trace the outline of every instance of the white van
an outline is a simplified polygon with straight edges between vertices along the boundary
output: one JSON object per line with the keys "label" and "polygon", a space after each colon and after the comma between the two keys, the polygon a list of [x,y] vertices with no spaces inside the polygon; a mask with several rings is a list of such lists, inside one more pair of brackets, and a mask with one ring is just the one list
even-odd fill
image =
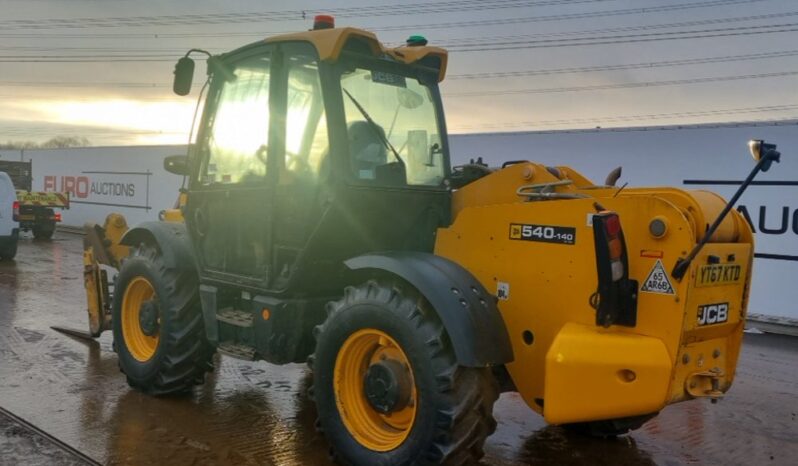
{"label": "white van", "polygon": [[17,244],[19,232],[19,224],[17,220],[19,213],[19,205],[17,201],[16,192],[11,179],[8,174],[4,172],[0,172],[0,260],[11,260],[15,257],[17,250]]}

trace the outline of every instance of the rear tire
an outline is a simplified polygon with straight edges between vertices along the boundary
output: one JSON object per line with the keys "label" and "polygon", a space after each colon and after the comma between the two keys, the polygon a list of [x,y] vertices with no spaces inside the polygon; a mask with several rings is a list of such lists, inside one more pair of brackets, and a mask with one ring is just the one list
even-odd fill
{"label": "rear tire", "polygon": [[[474,463],[482,457],[485,439],[496,430],[491,408],[498,397],[498,386],[488,368],[469,368],[458,365],[448,334],[431,306],[414,291],[406,291],[397,287],[371,281],[357,287],[348,287],[342,300],[328,304],[328,317],[324,324],[316,328],[317,343],[315,354],[308,360],[314,370],[313,396],[317,405],[320,426],[332,446],[335,458],[344,464],[415,465],[460,465]],[[383,363],[393,364],[396,380],[402,379],[403,383],[388,386],[411,387],[410,391],[398,389],[406,395],[388,399],[403,399],[401,404],[393,405],[389,414],[375,408],[373,385],[369,385],[373,368]]]}
{"label": "rear tire", "polygon": [[7,244],[0,252],[0,260],[13,260],[17,253],[18,244],[16,238]]}
{"label": "rear tire", "polygon": [[[36,240],[50,240],[55,232],[56,224],[53,220],[48,220],[35,223],[32,229],[33,235]],[[54,216],[54,211],[51,209],[46,209],[46,215],[50,217]]]}
{"label": "rear tire", "polygon": [[160,253],[154,246],[142,244],[124,261],[116,280],[112,316],[114,341],[121,371],[126,375],[130,386],[150,394],[159,395],[183,392],[204,381],[204,373],[212,369],[211,357],[214,351],[205,338],[204,323],[198,296],[198,279],[195,270],[167,267]]}

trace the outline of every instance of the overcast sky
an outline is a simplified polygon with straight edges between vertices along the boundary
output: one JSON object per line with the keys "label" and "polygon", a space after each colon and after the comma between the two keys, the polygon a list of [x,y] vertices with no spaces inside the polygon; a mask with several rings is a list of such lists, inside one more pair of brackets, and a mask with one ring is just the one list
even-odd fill
{"label": "overcast sky", "polygon": [[448,77],[441,85],[451,133],[680,124],[798,118],[798,0],[449,0],[392,2],[355,0],[276,2],[245,0],[212,1],[208,0],[0,0],[0,141],[42,141],[57,135],[84,136],[95,145],[185,143],[197,94],[182,99],[170,94],[173,62],[193,46],[220,53],[275,33],[308,29],[316,12],[335,13],[338,24],[373,30],[387,45],[397,45],[413,33],[450,49]]}

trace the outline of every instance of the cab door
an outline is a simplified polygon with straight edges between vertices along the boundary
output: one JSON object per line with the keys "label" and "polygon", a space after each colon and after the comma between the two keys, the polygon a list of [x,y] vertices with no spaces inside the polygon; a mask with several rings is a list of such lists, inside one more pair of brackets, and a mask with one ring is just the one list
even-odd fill
{"label": "cab door", "polygon": [[195,162],[186,209],[186,223],[192,237],[203,280],[266,288],[271,274],[271,237],[270,228],[276,172],[272,167],[274,113],[272,72],[274,67],[270,48],[262,47],[257,53],[228,64],[236,78],[226,80],[220,75],[214,75],[194,158]]}
{"label": "cab door", "polygon": [[279,149],[275,147],[275,163],[278,168],[278,179],[275,194],[273,234],[273,268],[275,272],[273,287],[278,290],[283,290],[297,271],[311,235],[315,230],[326,207],[322,197],[323,167],[329,164],[330,152],[327,121],[317,55],[311,44],[293,43],[279,45],[279,60],[281,64],[275,101],[285,118],[277,123],[280,140]]}

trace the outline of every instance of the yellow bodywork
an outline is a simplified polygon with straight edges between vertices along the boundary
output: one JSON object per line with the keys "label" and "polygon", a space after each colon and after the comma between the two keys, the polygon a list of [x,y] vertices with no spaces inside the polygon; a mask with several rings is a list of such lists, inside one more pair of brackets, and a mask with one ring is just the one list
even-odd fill
{"label": "yellow bodywork", "polygon": [[[669,276],[677,259],[687,255],[725,204],[721,197],[707,192],[689,192],[671,188],[619,188],[595,185],[568,166],[550,170],[539,164],[523,163],[499,170],[456,191],[453,201],[453,225],[439,230],[435,253],[454,260],[472,272],[489,291],[499,294],[500,285],[507,291],[498,305],[510,334],[515,360],[507,368],[516,387],[528,404],[552,423],[569,423],[647,414],[659,411],[669,403],[700,396],[719,397],[732,383],[743,330],[753,250],[753,234],[744,219],[733,210],[692,264],[687,275],[679,282]],[[639,281],[639,290],[658,264],[666,271],[673,289],[671,294],[638,291],[637,326],[597,326],[590,300],[597,288],[596,255],[591,220],[598,207],[618,213],[624,233],[628,257],[629,278]],[[526,224],[575,227],[575,244],[511,240],[510,224]],[[696,287],[696,274],[711,256],[739,267],[740,277],[736,282]],[[529,200],[516,192],[524,186],[553,182],[562,184],[550,190],[574,198],[554,200]],[[698,327],[698,306],[728,302],[728,321]],[[665,233],[656,238],[649,230],[649,223],[656,218],[665,223]]]}
{"label": "yellow bodywork", "polygon": [[348,27],[341,28],[314,30],[290,34],[275,35],[264,40],[268,43],[299,41],[311,43],[317,51],[320,60],[334,62],[338,59],[348,41],[353,40],[359,40],[367,44],[374,55],[386,54],[398,61],[405,64],[412,64],[428,56],[434,56],[440,58],[440,66],[438,78],[439,83],[444,79],[447,67],[448,53],[444,48],[429,46],[402,46],[394,48],[389,48],[380,43],[376,36],[371,32],[360,29]]}
{"label": "yellow bodywork", "polygon": [[101,265],[117,269],[121,266],[121,260],[129,255],[129,247],[120,244],[121,238],[129,230],[124,215],[113,213],[108,215],[103,226],[88,223],[85,227],[84,250],[83,258],[84,266],[84,285],[87,297],[87,307],[90,332],[94,337],[98,336],[105,330],[110,329],[111,324],[110,307],[110,296],[108,290],[108,278]]}
{"label": "yellow bodywork", "polygon": [[187,202],[188,196],[186,192],[181,192],[179,196],[176,204],[174,208],[161,211],[159,216],[162,221],[176,223],[184,223],[183,209]]}
{"label": "yellow bodywork", "polygon": [[[366,328],[351,334],[342,345],[336,358],[333,380],[336,401],[342,421],[351,435],[361,444],[372,450],[383,452],[394,450],[402,444],[410,434],[416,417],[418,395],[410,361],[398,343],[388,334],[378,329]],[[380,413],[374,409],[362,388],[368,367],[372,364],[389,358],[402,365],[409,375],[410,394],[405,407],[387,414]]]}
{"label": "yellow bodywork", "polygon": [[[107,274],[102,266],[119,270],[122,260],[130,255],[130,247],[121,244],[122,237],[129,229],[125,217],[118,213],[112,213],[107,216],[103,225],[91,224],[86,224],[84,228],[85,232],[83,260],[84,268],[84,287],[86,292],[89,327],[92,336],[97,337],[104,331],[111,329],[111,307],[109,287]],[[180,223],[184,221],[182,210],[188,200],[186,192],[181,192],[174,208],[161,211],[160,215],[161,221]],[[146,352],[143,348],[139,356],[145,359]],[[140,339],[145,342],[150,340]]]}

